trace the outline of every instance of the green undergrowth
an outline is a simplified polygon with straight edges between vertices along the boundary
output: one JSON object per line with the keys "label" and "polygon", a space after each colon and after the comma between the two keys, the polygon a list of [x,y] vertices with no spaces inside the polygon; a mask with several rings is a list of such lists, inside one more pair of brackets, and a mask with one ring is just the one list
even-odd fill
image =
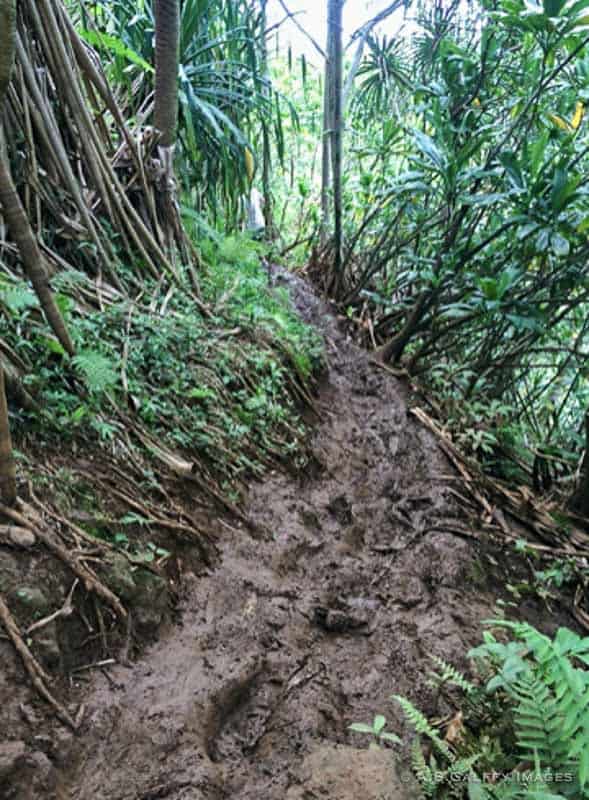
{"label": "green undergrowth", "polygon": [[49,333],[34,297],[24,283],[14,283],[2,278],[0,336],[24,366],[22,384],[39,407],[35,410],[11,409],[18,437],[55,438],[60,442],[92,441],[114,453],[119,443],[138,445],[137,430],[147,431],[161,446],[192,460],[227,491],[246,474],[261,474],[266,466],[279,460],[303,460],[304,430],[300,415],[322,357],[322,346],[317,334],[303,324],[291,310],[287,292],[270,287],[258,245],[242,235],[201,244],[204,264],[199,275],[203,303],[211,310],[211,317],[202,314],[189,290],[147,279],[138,291],[129,291],[129,297],[103,298],[99,309],[93,284],[84,274],[72,271],[57,275],[52,282],[76,347],[76,357],[69,359]]}
{"label": "green undergrowth", "polygon": [[[401,708],[406,721],[416,734],[412,744],[411,762],[423,796],[435,800],[560,800],[589,798],[589,640],[566,628],[560,628],[553,637],[546,636],[527,623],[496,620],[487,623],[494,629],[484,633],[483,644],[468,653],[474,678],[470,680],[451,664],[435,657],[429,683],[435,693],[437,707],[443,700],[446,713],[441,719],[426,715],[406,697],[396,695],[392,698]],[[374,726],[353,724],[351,730],[369,734],[380,743],[386,719],[377,714]],[[388,734],[387,741],[398,741],[394,734]]]}

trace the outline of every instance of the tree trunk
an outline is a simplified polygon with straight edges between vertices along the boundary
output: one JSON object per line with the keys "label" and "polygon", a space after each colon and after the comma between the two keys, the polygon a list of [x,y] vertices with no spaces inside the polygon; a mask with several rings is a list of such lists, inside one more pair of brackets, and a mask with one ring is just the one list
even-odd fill
{"label": "tree trunk", "polygon": [[155,0],[155,86],[154,119],[155,126],[161,133],[158,150],[162,169],[160,187],[161,194],[159,215],[162,222],[165,247],[173,258],[176,243],[186,264],[191,261],[192,255],[183,232],[177,200],[177,185],[174,168],[174,156],[177,137],[178,113],[178,89],[180,26],[180,0]]}
{"label": "tree trunk", "polygon": [[176,141],[176,137],[178,117],[178,77],[179,55],[180,11],[180,0],[155,0],[155,97],[154,116],[155,126],[161,132],[160,144],[161,148],[174,148]]}
{"label": "tree trunk", "polygon": [[329,12],[328,21],[330,44],[329,55],[331,78],[331,119],[332,123],[331,136],[331,147],[333,182],[334,240],[334,271],[333,292],[337,298],[342,286],[343,244],[342,191],[343,129],[343,10],[345,0],[329,0]]}
{"label": "tree trunk", "polygon": [[[274,238],[273,200],[271,191],[272,157],[270,133],[265,120],[262,120],[262,192],[264,200],[264,213],[266,234],[269,239]],[[265,97],[269,98],[271,93],[270,80],[270,74],[268,68],[268,58],[266,32],[267,24],[267,0],[261,0],[261,16],[260,27],[262,32],[261,53],[262,62],[261,67],[264,83],[262,91]]]}
{"label": "tree trunk", "polygon": [[24,271],[32,284],[48,322],[63,348],[70,355],[74,355],[74,348],[61,314],[53,296],[40,249],[14,184],[8,163],[4,146],[0,144],[0,205],[9,230],[18,248]]}
{"label": "tree trunk", "polygon": [[329,189],[331,181],[331,149],[330,151],[332,123],[330,116],[331,106],[330,96],[331,90],[331,83],[330,64],[328,59],[325,63],[324,82],[323,110],[322,153],[322,172],[321,195],[321,246],[325,246],[327,242],[329,234],[330,217],[329,198]]}

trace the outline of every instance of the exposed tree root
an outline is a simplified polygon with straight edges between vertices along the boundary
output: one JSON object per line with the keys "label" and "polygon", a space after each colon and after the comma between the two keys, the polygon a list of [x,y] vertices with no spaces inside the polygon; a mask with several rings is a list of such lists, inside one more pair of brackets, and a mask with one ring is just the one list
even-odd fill
{"label": "exposed tree root", "polygon": [[[87,590],[95,594],[111,606],[120,619],[126,619],[128,613],[115,594],[96,578],[87,567],[82,564],[79,558],[73,555],[37,522],[33,521],[26,516],[0,503],[0,513],[16,522],[20,526],[29,530],[81,580]],[[39,516],[35,515],[38,521]]]}
{"label": "exposed tree root", "polygon": [[78,724],[65,708],[53,695],[46,686],[52,680],[34,657],[22,638],[15,620],[4,599],[0,594],[0,620],[21,659],[28,674],[37,691],[51,706],[60,720],[74,731],[78,729]]}

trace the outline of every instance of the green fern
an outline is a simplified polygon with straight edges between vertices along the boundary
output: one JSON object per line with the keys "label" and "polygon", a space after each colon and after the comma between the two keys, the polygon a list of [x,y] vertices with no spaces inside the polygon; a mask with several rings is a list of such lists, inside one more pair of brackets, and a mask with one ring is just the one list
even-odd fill
{"label": "green fern", "polygon": [[519,678],[512,691],[519,702],[514,715],[516,739],[524,759],[533,761],[536,755],[540,758],[541,763],[555,768],[566,765],[568,759],[568,748],[563,731],[563,722],[558,703],[544,683],[530,674]]}
{"label": "green fern", "polygon": [[113,388],[117,384],[118,377],[110,360],[97,351],[87,350],[79,353],[72,360],[74,367],[80,372],[89,391],[93,393],[98,393],[105,392]]}
{"label": "green fern", "polygon": [[[589,798],[589,674],[585,668],[589,661],[589,638],[582,638],[568,629],[560,629],[552,640],[528,624],[499,620],[491,624],[510,630],[526,647],[513,671],[514,679],[511,684],[504,681],[503,686],[517,701],[515,722],[518,744],[529,757],[532,751],[538,756],[543,769],[574,770],[576,774],[576,797]],[[478,650],[484,654],[486,645]],[[580,662],[583,666],[576,666],[575,661]],[[507,672],[503,669],[504,679]]]}
{"label": "green fern", "polygon": [[460,671],[440,657],[432,655],[431,659],[437,667],[439,671],[430,673],[432,678],[432,682],[437,686],[448,684],[458,687],[467,695],[471,694],[475,691],[477,687],[469,681],[466,678]]}
{"label": "green fern", "polygon": [[411,748],[411,765],[414,773],[418,780],[425,797],[434,797],[439,784],[436,779],[437,775],[437,770],[431,768],[426,761],[419,740],[415,739],[412,743]]}
{"label": "green fern", "polygon": [[394,695],[393,698],[400,704],[406,718],[418,734],[425,736],[430,740],[434,748],[451,763],[454,761],[454,755],[446,743],[441,738],[422,712],[418,709],[405,697]]}
{"label": "green fern", "polygon": [[23,282],[16,284],[4,284],[0,291],[0,298],[11,314],[18,314],[28,308],[34,307],[38,305],[38,301],[34,292]]}

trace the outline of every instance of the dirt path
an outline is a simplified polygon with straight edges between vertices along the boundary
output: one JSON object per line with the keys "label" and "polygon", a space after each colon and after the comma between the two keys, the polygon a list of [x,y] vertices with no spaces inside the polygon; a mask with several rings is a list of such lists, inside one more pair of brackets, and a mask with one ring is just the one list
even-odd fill
{"label": "dirt path", "polygon": [[[386,770],[390,760],[381,752],[369,757],[347,747],[367,744],[346,729],[352,721],[369,721],[377,710],[385,713],[398,732],[403,725],[389,698],[393,692],[409,695],[427,711],[434,702],[426,685],[429,654],[460,662],[461,653],[480,638],[480,620],[492,614],[496,597],[485,554],[474,544],[445,531],[462,512],[453,502],[451,470],[428,433],[408,416],[405,389],[394,378],[370,364],[367,356],[347,341],[322,303],[296,278],[279,275],[277,281],[290,283],[299,312],[325,333],[330,368],[317,401],[322,417],[313,438],[314,463],[298,481],[280,473],[251,488],[249,513],[270,535],[256,540],[243,530],[223,528],[221,564],[210,576],[186,578],[180,623],[131,667],[117,666],[95,679],[82,736],[57,759],[58,797],[79,800],[217,799],[278,800],[320,796],[337,800],[414,797],[413,789],[403,789]],[[12,797],[34,797],[23,788]]]}

